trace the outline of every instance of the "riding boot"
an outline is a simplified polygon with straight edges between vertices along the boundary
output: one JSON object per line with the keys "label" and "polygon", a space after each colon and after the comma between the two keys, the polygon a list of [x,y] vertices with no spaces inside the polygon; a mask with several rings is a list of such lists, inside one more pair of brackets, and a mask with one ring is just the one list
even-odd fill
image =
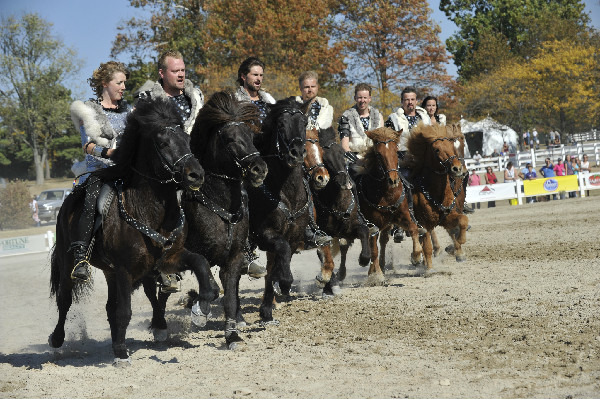
{"label": "riding boot", "polygon": [[96,211],[96,204],[102,184],[100,179],[92,175],[90,176],[85,184],[85,196],[83,210],[80,216],[75,233],[76,240],[72,242],[70,250],[73,250],[74,258],[74,267],[71,276],[72,280],[85,282],[89,281],[91,276],[90,264],[87,258],[87,254],[89,250],[89,246],[92,236]]}
{"label": "riding boot", "polygon": [[318,229],[316,225],[309,225],[305,228],[304,241],[304,249],[311,249],[323,246],[328,245],[332,242],[332,237],[328,235],[324,232],[322,230]]}
{"label": "riding boot", "polygon": [[357,199],[356,204],[357,208],[357,212],[358,222],[367,226],[369,230],[369,233],[370,237],[376,236],[379,232],[379,228],[374,224],[368,221],[364,216],[360,210],[360,208],[358,202],[358,194],[356,186],[356,185],[353,180],[352,183],[352,191],[355,199]]}
{"label": "riding boot", "polygon": [[91,274],[90,265],[87,258],[88,246],[87,242],[81,241],[76,241],[71,244],[69,251],[73,251],[74,259],[74,268],[71,274],[71,279],[82,282],[87,282],[91,279]]}

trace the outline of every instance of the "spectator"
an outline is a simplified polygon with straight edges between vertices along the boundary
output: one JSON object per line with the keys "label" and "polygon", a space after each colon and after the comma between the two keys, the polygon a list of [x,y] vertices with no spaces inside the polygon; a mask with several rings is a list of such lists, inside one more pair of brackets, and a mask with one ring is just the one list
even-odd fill
{"label": "spectator", "polygon": [[507,155],[509,152],[509,145],[505,142],[503,143],[502,154],[500,155]]}
{"label": "spectator", "polygon": [[587,154],[583,154],[583,158],[581,162],[580,163],[580,172],[584,174],[590,173],[591,172],[588,155]]}
{"label": "spectator", "polygon": [[517,172],[516,169],[513,164],[512,161],[509,161],[505,169],[504,174],[504,181],[505,183],[509,182],[513,182],[517,180],[522,175],[521,172]]}
{"label": "spectator", "polygon": [[[561,158],[557,158],[557,163],[558,164],[554,165],[554,171],[557,177],[558,176],[565,176],[566,173],[565,166],[563,163]],[[561,200],[565,198],[565,192],[561,191],[559,195]]]}
{"label": "spectator", "polygon": [[497,157],[501,155],[496,151],[498,150],[494,149],[491,155],[491,157]]}
{"label": "spectator", "polygon": [[[528,171],[524,173],[524,179],[527,180],[533,180],[537,178],[537,175],[533,167],[530,163],[527,163],[526,167]],[[536,202],[536,200],[534,196],[527,198],[527,203],[532,203]]]}
{"label": "spectator", "polygon": [[[487,166],[489,167],[486,167],[485,181],[487,185],[492,185],[497,183],[497,178],[491,167]],[[495,201],[488,201],[488,208],[495,207]]]}
{"label": "spectator", "polygon": [[[570,164],[573,175],[577,176],[580,172],[580,167],[578,158],[576,156],[572,156]],[[571,198],[575,198],[579,195],[577,195],[577,191],[573,191],[569,192],[569,197]]]}
{"label": "spectator", "polygon": [[[477,186],[481,184],[481,179],[476,173],[476,169],[472,169],[472,173],[469,175],[468,184],[470,186]],[[481,203],[477,202],[472,204],[471,208],[474,210],[475,208],[480,209],[480,204]]]}
{"label": "spectator", "polygon": [[532,132],[531,145],[533,148],[538,149],[539,149],[539,144],[538,133],[536,129],[534,128]]}
{"label": "spectator", "polygon": [[32,218],[35,223],[35,226],[38,227],[41,225],[39,217],[39,211],[38,204],[36,198],[36,196],[33,196],[31,201],[29,205],[32,211]]}
{"label": "spectator", "polygon": [[555,131],[551,130],[549,134],[549,147],[550,147],[554,146],[555,142],[556,135]]}
{"label": "spectator", "polygon": [[[554,171],[554,166],[551,162],[550,158],[546,158],[545,160],[545,164],[540,168],[540,173],[544,178],[548,178],[555,177],[556,175]],[[556,194],[553,194],[553,200],[556,200],[557,198]],[[550,196],[545,197],[549,200]]]}
{"label": "spectator", "polygon": [[477,162],[475,163],[479,164],[481,159],[482,159],[482,157],[479,153],[479,151],[476,151],[475,156],[474,154],[473,159]]}

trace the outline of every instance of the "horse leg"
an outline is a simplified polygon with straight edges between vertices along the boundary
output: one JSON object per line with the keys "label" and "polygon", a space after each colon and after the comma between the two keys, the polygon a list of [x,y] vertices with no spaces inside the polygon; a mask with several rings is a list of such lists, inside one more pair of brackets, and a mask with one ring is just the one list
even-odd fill
{"label": "horse leg", "polygon": [[[385,280],[383,273],[380,267],[379,260],[379,255],[377,243],[377,236],[373,236],[375,237],[370,237],[371,251],[371,262],[370,267],[368,273],[367,285],[372,286],[377,285],[381,285]],[[384,234],[379,235],[380,240],[383,238],[381,238]]]}
{"label": "horse leg", "polygon": [[[60,286],[56,294],[56,301],[59,312],[59,317],[54,330],[49,337],[49,344],[54,348],[58,348],[63,345],[65,337],[65,332],[64,328],[68,312],[72,303],[72,284],[70,276],[70,270],[71,264],[66,264],[66,267],[62,271]],[[59,268],[61,265],[57,265]]]}
{"label": "horse leg", "polygon": [[105,273],[108,289],[108,298],[106,306],[107,316],[110,325],[113,351],[115,357],[114,366],[125,365],[130,362],[127,348],[125,344],[126,331],[131,318],[131,297],[132,285],[131,278],[127,272],[122,268],[113,273],[109,274]]}
{"label": "horse leg", "polygon": [[317,252],[322,261],[321,274],[316,276],[316,281],[324,285],[322,296],[325,298],[331,297],[340,293],[339,284],[335,275],[334,270],[335,266],[331,250],[331,245],[327,245],[319,248]]}
{"label": "horse leg", "polygon": [[466,243],[466,233],[468,226],[468,217],[462,214],[457,214],[456,217],[450,218],[448,220],[448,225],[453,226],[452,228],[447,228],[448,233],[454,243],[445,250],[450,254],[454,255],[457,262],[461,262],[466,260],[466,255],[462,249],[462,244]]}
{"label": "horse leg", "polygon": [[432,267],[432,261],[433,249],[431,235],[429,230],[428,229],[423,238],[423,244],[422,248],[424,257],[424,262],[426,270],[429,271]]}
{"label": "horse leg", "polygon": [[416,225],[408,230],[412,240],[413,244],[413,248],[411,256],[411,261],[412,265],[418,265],[423,257],[423,247],[422,247],[418,231]]}
{"label": "horse leg", "polygon": [[357,224],[355,231],[356,236],[358,237],[361,243],[361,251],[359,255],[359,265],[364,267],[368,265],[371,257],[371,249],[369,243],[369,230],[367,226],[363,224]]}
{"label": "horse leg", "polygon": [[433,256],[436,257],[440,254],[441,250],[441,246],[438,239],[437,234],[436,235],[435,230],[432,229],[430,232],[433,250]]}
{"label": "horse leg", "polygon": [[[204,256],[185,250],[181,255],[181,270],[191,269],[197,280],[199,289],[197,298],[193,305],[191,315],[193,323],[200,328],[204,327],[211,316],[210,307],[211,302],[215,297],[215,289],[211,283],[211,278],[210,265]],[[216,294],[218,298],[218,290]]]}
{"label": "horse leg", "polygon": [[337,278],[341,281],[345,280],[347,273],[346,265],[347,253],[350,246],[349,244],[341,244],[340,242],[339,246],[340,252],[340,262],[339,269],[337,274]]}
{"label": "horse leg", "polygon": [[379,249],[380,254],[379,257],[379,263],[382,273],[385,273],[386,263],[386,258],[385,253],[387,244],[389,240],[389,228],[386,228],[381,232],[379,240],[380,244]]}
{"label": "horse leg", "polygon": [[240,335],[238,327],[246,324],[241,313],[241,309],[239,295],[239,290],[240,272],[243,262],[243,255],[240,253],[231,261],[227,268],[221,268],[220,277],[224,290],[224,296],[223,301],[225,320],[225,329],[224,333],[227,347],[231,350],[235,349],[244,342]]}
{"label": "horse leg", "polygon": [[275,292],[273,285],[272,273],[275,267],[275,254],[267,251],[267,267],[268,273],[265,279],[265,287],[259,313],[262,325],[277,325],[280,323],[272,317],[272,311],[276,305]]}
{"label": "horse leg", "polygon": [[151,304],[153,312],[153,316],[150,324],[150,328],[153,333],[155,341],[161,342],[167,340],[167,323],[165,317],[166,305],[169,295],[168,293],[159,292],[158,297],[157,296],[157,289],[155,280],[152,276],[148,275],[143,278],[143,289],[146,296],[149,300]]}

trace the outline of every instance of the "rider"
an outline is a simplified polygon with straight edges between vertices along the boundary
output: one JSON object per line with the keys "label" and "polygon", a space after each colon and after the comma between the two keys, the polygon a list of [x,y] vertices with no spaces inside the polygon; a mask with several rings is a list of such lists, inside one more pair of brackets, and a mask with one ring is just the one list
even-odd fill
{"label": "rider", "polygon": [[238,70],[238,75],[237,82],[239,85],[235,92],[235,96],[238,101],[245,102],[252,102],[259,110],[259,118],[261,122],[265,119],[268,112],[268,108],[267,104],[275,104],[275,99],[268,93],[261,88],[263,80],[265,65],[261,60],[256,57],[249,57],[243,61]]}
{"label": "rider", "polygon": [[[302,103],[309,102],[308,113],[309,127],[313,127],[319,130],[331,127],[333,118],[333,108],[325,98],[317,96],[319,88],[318,79],[318,74],[314,71],[308,71],[301,74],[298,79],[301,96],[296,96],[296,101]],[[330,244],[332,238],[318,228],[314,219],[314,215],[310,212],[310,221],[305,230],[305,242],[304,247],[307,249]]]}
{"label": "rider", "polygon": [[[406,144],[411,131],[418,123],[423,123],[427,125],[432,124],[426,110],[417,105],[417,91],[415,87],[408,86],[401,91],[401,107],[397,108],[388,118],[384,126],[392,128],[397,131],[402,131],[398,145],[398,157],[401,162],[407,151]],[[403,232],[398,228],[394,228],[392,232],[395,242],[401,242],[404,236]],[[412,196],[408,195],[409,205],[412,209]],[[402,174],[407,177],[408,171],[402,170]]]}
{"label": "rider", "polygon": [[[366,136],[365,132],[378,128],[383,127],[383,118],[379,110],[370,105],[372,99],[371,94],[372,90],[371,86],[365,83],[360,83],[355,86],[355,96],[354,94],[355,105],[345,111],[339,119],[338,128],[342,147],[346,153],[346,157],[352,163],[356,162],[372,144],[372,141]],[[370,222],[368,224],[371,235],[378,234],[378,228]]]}
{"label": "rider", "polygon": [[[129,73],[123,64],[115,61],[101,63],[88,81],[97,98],[83,102],[78,100],[73,102],[71,106],[71,116],[76,128],[80,132],[82,145],[85,156],[86,172],[91,172],[112,165],[110,158],[114,150],[118,145],[125,128],[126,117],[131,112],[131,108],[123,98],[123,94]],[[85,186],[85,199],[83,211],[73,234],[74,239],[69,249],[74,255],[74,268],[71,274],[72,280],[87,282],[90,278],[90,265],[87,258],[96,212],[96,203],[102,184],[99,178],[93,175],[86,174],[79,179],[80,186],[88,180]]]}
{"label": "rider", "polygon": [[[138,97],[139,101],[155,98],[161,98],[170,99],[175,105],[184,124],[184,130],[187,134],[191,133],[196,118],[204,103],[204,97],[202,91],[190,80],[185,78],[185,64],[181,52],[174,50],[166,50],[160,56],[158,60],[158,68],[159,80],[148,85],[146,84],[141,88]],[[179,292],[179,287],[178,281],[182,277],[177,274],[168,274],[160,273],[157,277],[157,283],[160,285],[163,292]]]}

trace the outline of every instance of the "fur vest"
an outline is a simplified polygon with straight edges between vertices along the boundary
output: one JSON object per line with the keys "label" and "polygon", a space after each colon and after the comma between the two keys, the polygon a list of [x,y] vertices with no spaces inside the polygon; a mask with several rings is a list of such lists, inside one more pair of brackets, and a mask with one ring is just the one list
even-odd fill
{"label": "fur vest", "polygon": [[[200,110],[204,104],[204,97],[200,88],[194,86],[192,82],[188,79],[185,79],[184,84],[183,94],[190,99],[191,105],[191,110],[190,117],[184,122],[184,131],[189,135],[193,127],[196,118]],[[160,81],[156,81],[149,91],[142,92],[138,95],[140,99],[151,98],[160,98],[168,99],[169,97],[164,90]]]}
{"label": "fur vest", "polygon": [[[236,90],[234,94],[236,99],[241,102],[251,102],[250,96],[243,86],[239,86],[237,90]],[[259,90],[258,95],[265,103],[270,104],[275,104],[276,102],[274,98],[270,94],[263,90]]]}
{"label": "fur vest", "polygon": [[[329,103],[327,99],[320,97],[316,97],[315,100],[320,104],[321,108],[318,117],[317,115],[316,126],[319,129],[326,129],[332,126],[333,115],[334,111],[332,106]],[[302,103],[304,102],[300,96],[296,96],[296,101]]]}
{"label": "fur vest", "polygon": [[102,107],[96,100],[90,100],[83,102],[78,100],[73,102],[70,108],[71,113],[71,117],[78,132],[83,125],[85,132],[92,142],[106,148],[116,148],[116,139],[118,135],[114,130],[104,112]]}
{"label": "fur vest", "polygon": [[438,114],[437,116],[439,120],[439,125],[444,126],[446,125],[446,116],[443,114]]}
{"label": "fur vest", "polygon": [[[366,136],[364,128],[355,105],[353,107],[345,111],[342,116],[346,117],[348,120],[350,133],[349,140],[349,147],[352,152],[356,152],[360,154],[364,153],[372,144],[372,140]],[[382,114],[375,108],[369,106],[369,116],[370,114],[368,130],[372,130],[384,126]]]}
{"label": "fur vest", "polygon": [[[398,143],[398,151],[407,151],[406,143],[410,134],[408,120],[405,115],[402,107],[400,107],[389,116],[389,120],[391,120],[394,126],[394,130],[399,131],[402,129],[402,131],[400,139],[400,143]],[[422,107],[416,106],[416,113],[421,116],[421,122],[427,125],[431,124],[430,119],[427,113]]]}

